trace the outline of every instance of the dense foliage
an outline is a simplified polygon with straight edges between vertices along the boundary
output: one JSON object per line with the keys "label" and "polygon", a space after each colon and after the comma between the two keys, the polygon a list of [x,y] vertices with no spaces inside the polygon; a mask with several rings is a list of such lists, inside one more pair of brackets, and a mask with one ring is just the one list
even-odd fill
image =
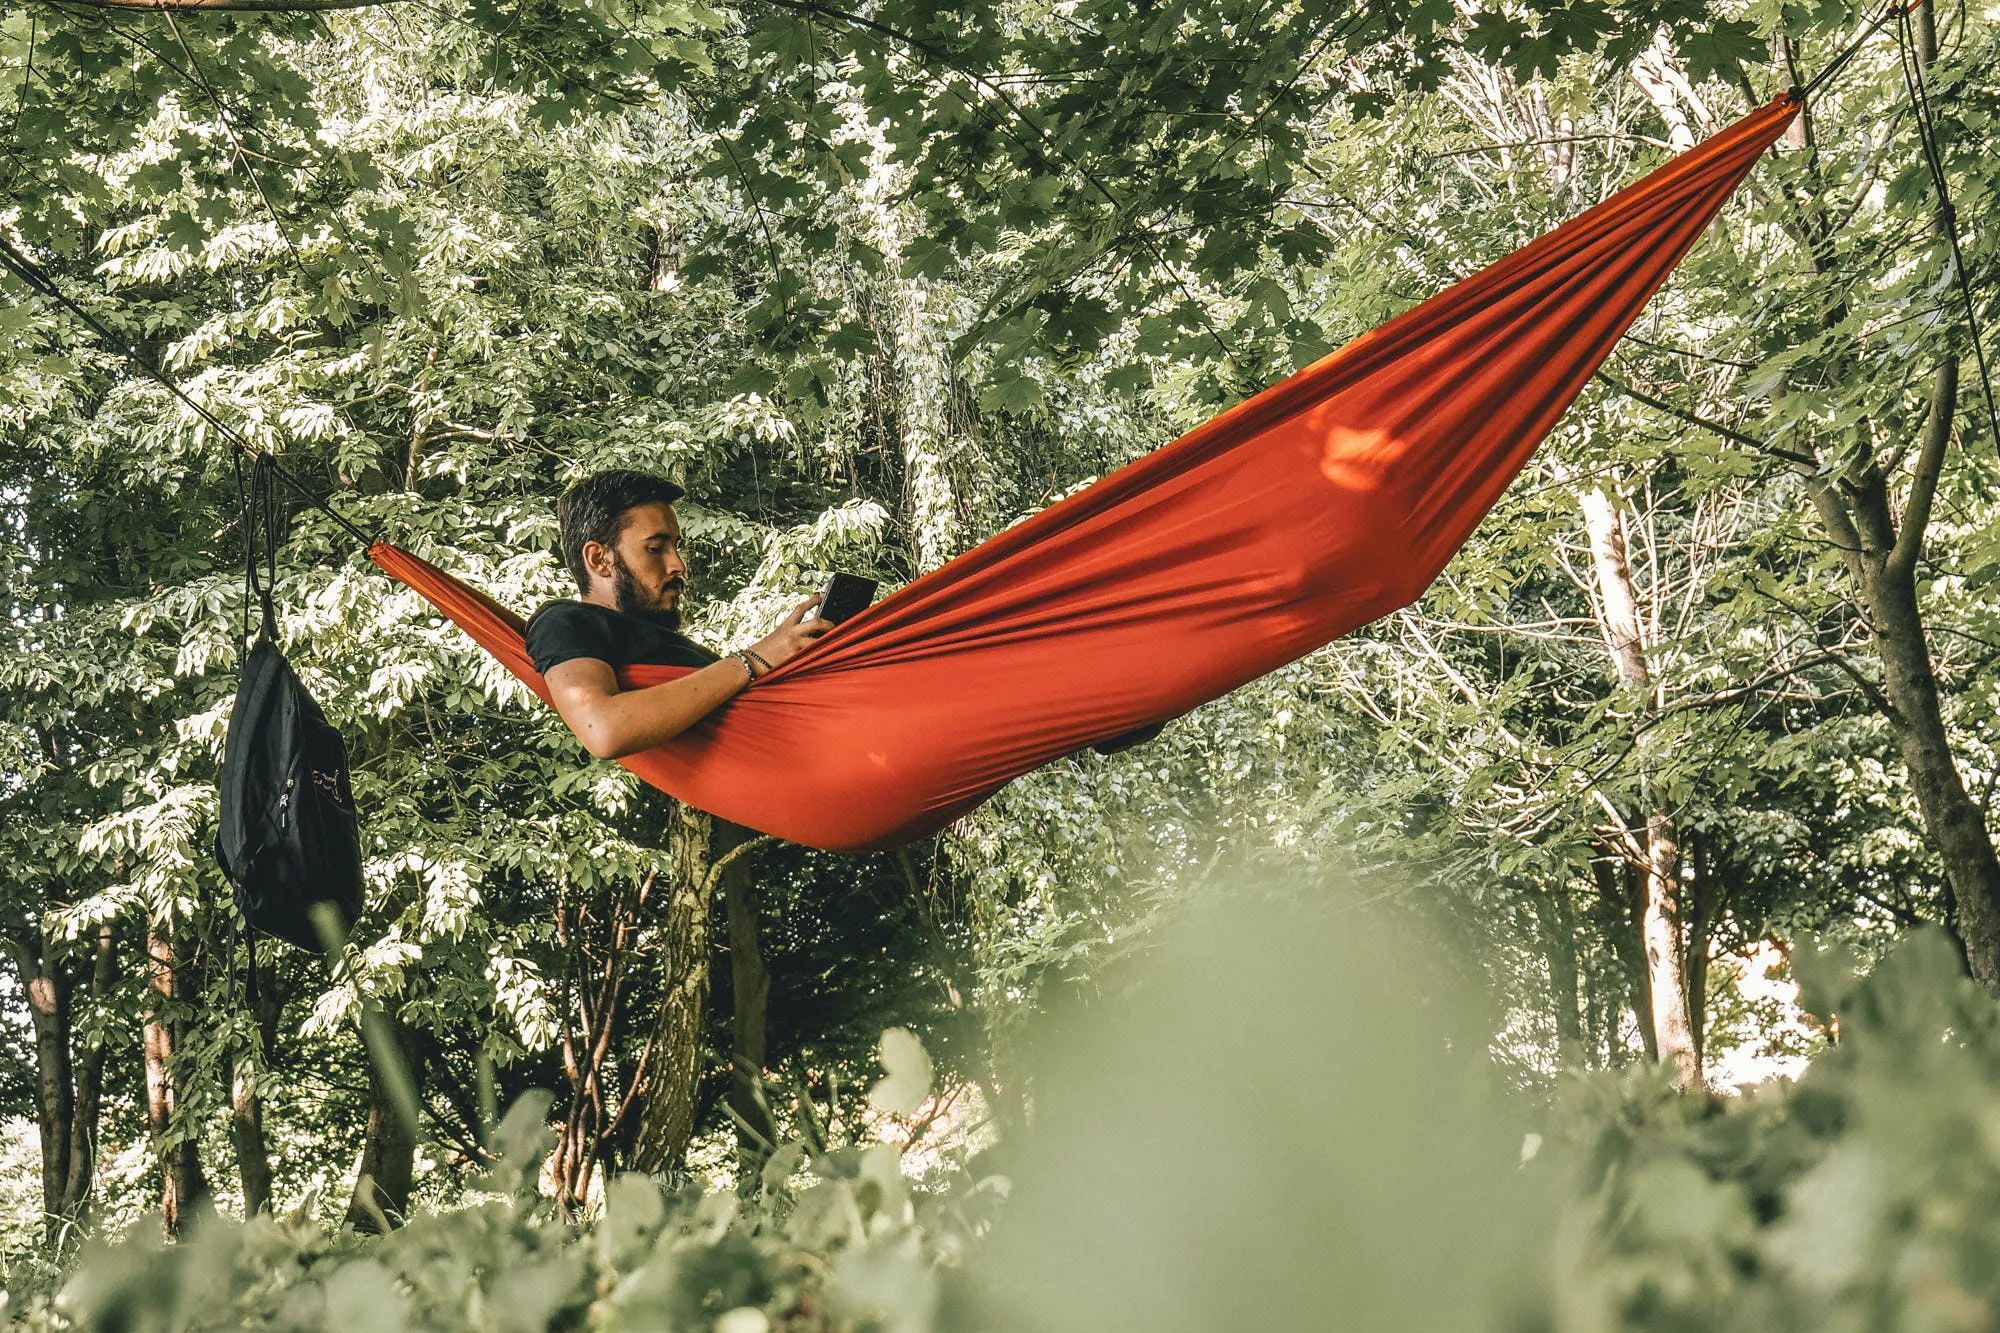
{"label": "dense foliage", "polygon": [[[1947,1180],[1949,1119],[1988,1094],[1985,1008],[1948,979],[1936,938],[2000,988],[2000,863],[1992,853],[1999,470],[1966,306],[2000,324],[1995,15],[1923,4],[1873,35],[1747,184],[1473,541],[1419,604],[1196,712],[1127,754],[1075,756],[1021,781],[937,842],[867,859],[750,845],[599,763],[464,638],[367,568],[315,498],[524,610],[564,593],[551,499],[595,467],[639,465],[683,480],[699,639],[741,644],[835,566],[903,583],[1552,226],[1831,59],[1860,31],[1858,15],[1780,4],[997,4],[488,0],[240,13],[105,8],[78,0],[0,14],[0,237],[293,474],[278,586],[282,642],[349,740],[369,853],[367,910],[337,966],[265,947],[256,1001],[211,844],[220,741],[248,627],[237,470],[224,440],[54,303],[0,284],[0,1103],[5,1247],[30,1291],[53,1291],[87,1233],[223,1211],[270,1216],[90,1262],[62,1308],[86,1324],[157,1288],[149,1319],[346,1324],[393,1307],[444,1328],[499,1318],[653,1322],[677,1301],[813,1326],[879,1306],[893,1327],[994,1317],[971,1253],[1007,1174],[973,1147],[1096,1142],[1056,1113],[1048,1016],[1113,991],[1181,915],[1247,874],[1312,885],[1496,996],[1455,1050],[1489,1045],[1546,1145],[1547,1284],[1515,1295],[1565,1325],[1836,1322],[1913,1301],[1979,1323],[1980,1158]],[[1821,1042],[1753,984],[1824,934],[1865,959],[1920,926],[1945,931],[1881,964],[1869,989],[1807,995],[1843,1038],[1803,1082],[1731,1109],[1659,1090],[1653,1060],[1691,1091],[1731,1053],[1796,1056]],[[879,1033],[921,1033],[935,1082],[902,1119],[867,1100]],[[1318,995],[1273,984],[1241,1021],[1308,1064]],[[1190,1055],[1078,1093],[1138,1124],[1131,1092],[1235,1077]],[[1201,1140],[1313,1139],[1189,1094]],[[1210,1147],[1267,1188],[1321,1178]],[[932,1266],[966,1274],[963,1306],[928,1306]],[[1426,1007],[1399,979],[1367,971],[1387,1012]],[[1407,1150],[1386,1179],[1449,1193]],[[1853,1231],[1813,1233],[1844,1190]],[[545,1120],[557,1149],[525,1191]]]}
{"label": "dense foliage", "polygon": [[[1982,1127],[2000,1090],[2000,1014],[1937,933],[1916,936],[1860,979],[1837,954],[1813,957],[1808,997],[1842,1013],[1841,1039],[1798,1080],[1731,1102],[1685,1098],[1653,1070],[1570,1075],[1549,1110],[1497,1093],[1478,1049],[1448,1043],[1478,1009],[1396,949],[1343,940],[1356,920],[1398,933],[1386,920],[1244,904],[1166,936],[1161,961],[1048,1054],[1053,1115],[1019,1143],[1004,1174],[980,1157],[910,1180],[892,1143],[782,1146],[747,1196],[622,1175],[589,1225],[562,1215],[534,1186],[549,1140],[546,1098],[525,1098],[500,1127],[484,1200],[418,1219],[386,1238],[330,1237],[301,1215],[214,1220],[168,1249],[153,1230],[93,1252],[57,1292],[17,1269],[11,1310],[28,1329],[711,1329],[1086,1329],[1122,1325],[1193,1331],[1239,1322],[1311,1322],[1338,1309],[1342,1328],[1682,1329],[1987,1328],[1999,1297],[1992,1254],[1998,1154]],[[1245,969],[1254,958],[1291,965],[1269,978]],[[1271,1033],[1273,1045],[1240,1045],[1246,1025]],[[890,1078],[915,1079],[884,1040]],[[1404,1006],[1385,1023],[1370,1011],[1386,996]],[[1233,1132],[1192,1140],[1219,1113]],[[1273,1000],[1302,1020],[1272,1022]]]}

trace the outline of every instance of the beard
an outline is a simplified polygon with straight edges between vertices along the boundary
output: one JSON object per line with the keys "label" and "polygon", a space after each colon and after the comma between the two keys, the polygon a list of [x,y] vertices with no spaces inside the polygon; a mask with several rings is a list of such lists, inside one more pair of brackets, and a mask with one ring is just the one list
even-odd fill
{"label": "beard", "polygon": [[[679,630],[681,617],[677,606],[664,607],[646,593],[620,555],[613,551],[614,571],[613,590],[617,608],[620,612],[637,617],[669,630]],[[677,580],[668,583],[662,591],[685,588],[684,582]]]}

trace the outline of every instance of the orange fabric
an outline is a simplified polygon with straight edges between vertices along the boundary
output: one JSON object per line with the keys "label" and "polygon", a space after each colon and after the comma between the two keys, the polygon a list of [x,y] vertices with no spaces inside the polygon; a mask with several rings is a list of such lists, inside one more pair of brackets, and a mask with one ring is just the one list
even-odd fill
{"label": "orange fabric", "polygon": [[[701,809],[796,842],[842,851],[890,847],[939,830],[1018,776],[1068,753],[1183,713],[1416,599],[1464,541],[1742,178],[1791,121],[1796,105],[1782,97],[1554,231],[1240,405],[885,598],[675,741],[623,762],[644,780]],[[369,557],[431,600],[540,694],[544,689],[522,650],[520,618],[402,550],[378,543]],[[634,687],[682,673],[641,667],[625,675]]]}

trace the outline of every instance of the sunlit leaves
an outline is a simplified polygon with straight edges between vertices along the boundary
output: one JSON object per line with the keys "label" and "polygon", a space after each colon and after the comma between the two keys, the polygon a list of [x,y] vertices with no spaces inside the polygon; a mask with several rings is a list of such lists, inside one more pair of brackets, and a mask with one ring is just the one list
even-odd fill
{"label": "sunlit leaves", "polygon": [[907,1116],[915,1113],[931,1092],[933,1072],[932,1063],[919,1038],[905,1028],[889,1028],[883,1033],[879,1053],[885,1076],[876,1082],[869,1092],[870,1102],[879,1109]]}

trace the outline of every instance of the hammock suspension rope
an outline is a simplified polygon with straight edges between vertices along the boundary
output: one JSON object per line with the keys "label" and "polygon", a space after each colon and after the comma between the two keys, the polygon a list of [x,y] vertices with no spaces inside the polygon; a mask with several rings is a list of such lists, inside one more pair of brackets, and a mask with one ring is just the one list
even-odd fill
{"label": "hammock suspension rope", "polygon": [[269,472],[367,548],[377,540],[294,477],[268,450],[260,449],[203,404],[185,392],[177,382],[60,289],[44,268],[14,247],[5,236],[0,236],[0,266],[5,266],[33,290],[62,306],[89,328],[109,349],[160,385],[202,419],[241,454]]}
{"label": "hammock suspension rope", "polygon": [[1996,408],[1995,395],[1967,267],[1958,232],[1957,216],[1938,144],[1926,73],[1918,54],[1912,14],[1914,3],[1897,8],[1899,65],[1911,103],[1926,164],[1938,197],[1937,218],[1951,251],[1957,290],[1961,297],[1994,445],[2000,451],[2000,408]]}

